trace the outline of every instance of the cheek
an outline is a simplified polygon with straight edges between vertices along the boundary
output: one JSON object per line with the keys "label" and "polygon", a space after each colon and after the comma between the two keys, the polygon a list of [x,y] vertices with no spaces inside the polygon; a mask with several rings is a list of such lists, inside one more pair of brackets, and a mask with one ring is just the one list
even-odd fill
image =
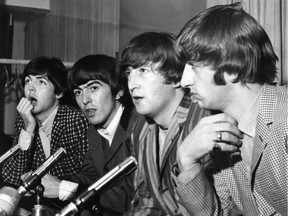
{"label": "cheek", "polygon": [[75,100],[80,109],[83,110],[82,108],[84,107],[84,106],[80,97],[78,99],[76,96]]}

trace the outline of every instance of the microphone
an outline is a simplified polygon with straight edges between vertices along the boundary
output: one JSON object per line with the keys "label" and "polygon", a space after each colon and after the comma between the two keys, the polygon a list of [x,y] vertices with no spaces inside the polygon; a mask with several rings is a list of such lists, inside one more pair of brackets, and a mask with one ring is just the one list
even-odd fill
{"label": "microphone", "polygon": [[84,208],[85,204],[89,202],[98,196],[99,196],[105,192],[121,179],[127,176],[133,171],[135,170],[137,166],[137,162],[135,158],[131,156],[127,158],[121,163],[106,174],[93,184],[85,191],[82,193],[73,201],[61,210],[61,212],[57,213],[56,216],[70,216],[74,215]]}
{"label": "microphone", "polygon": [[66,154],[66,150],[62,147],[61,147],[52,155],[36,170],[28,177],[18,189],[18,192],[22,195],[26,194],[26,193],[32,189],[33,189],[41,183],[41,178],[49,171],[52,166],[56,163]]}
{"label": "microphone", "polygon": [[29,191],[37,186],[41,183],[41,179],[50,169],[54,164],[58,162],[60,158],[61,158],[66,154],[66,150],[65,149],[61,147],[52,155],[36,170],[26,179],[18,189],[11,187],[4,186],[0,191],[0,215],[3,215],[12,216],[22,196],[23,196]]}
{"label": "microphone", "polygon": [[0,157],[0,164],[1,164],[7,160],[9,158],[20,151],[21,149],[19,144],[16,145],[10,149]]}
{"label": "microphone", "polygon": [[[0,164],[1,164],[11,157],[12,156],[16,154],[21,150],[28,150],[31,144],[32,143],[23,142],[19,141],[21,142],[10,149],[0,157]],[[21,138],[21,135],[20,136]]]}

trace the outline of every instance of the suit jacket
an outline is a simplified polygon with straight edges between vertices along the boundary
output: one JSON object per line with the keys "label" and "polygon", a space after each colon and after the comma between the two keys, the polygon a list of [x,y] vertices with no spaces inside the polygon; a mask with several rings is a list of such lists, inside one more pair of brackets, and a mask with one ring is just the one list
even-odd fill
{"label": "suit jacket", "polygon": [[[130,137],[134,123],[139,116],[133,107],[126,107],[123,112],[117,129],[110,147],[108,141],[100,135],[95,127],[91,125],[88,130],[88,139],[90,151],[86,154],[85,160],[82,165],[79,172],[69,180],[80,183],[78,193],[89,185],[90,185],[132,154],[133,148],[131,144]],[[101,204],[103,208],[103,214],[111,216],[114,215],[121,215],[128,209],[134,193],[133,180],[133,175],[130,175],[119,182],[101,196]]]}
{"label": "suit jacket", "polygon": [[217,195],[211,185],[202,171],[186,184],[179,184],[177,190],[179,196],[182,204],[189,207],[189,211],[191,215],[217,215],[221,214],[226,215],[287,215],[287,159],[288,123],[287,119],[288,113],[288,94],[287,87],[283,87],[268,85],[264,85],[263,91],[260,99],[256,127],[256,134],[254,141],[250,178],[248,178],[245,172],[245,166],[242,160],[240,152],[230,153],[220,153],[215,158],[214,163],[218,165],[214,171],[214,183]]}
{"label": "suit jacket", "polygon": [[[53,166],[49,173],[61,179],[63,177],[69,175],[73,175],[78,171],[79,167],[83,161],[85,155],[88,150],[88,143],[86,133],[88,126],[88,122],[83,113],[75,109],[65,105],[59,105],[57,113],[53,122],[51,137],[51,155],[55,153],[61,146],[68,152],[57,164]],[[36,126],[34,138],[30,147],[27,151],[21,151],[6,162],[3,167],[2,172],[2,177],[5,183],[18,187],[21,182],[21,175],[31,170],[36,170],[39,166],[45,162],[46,158],[44,152],[38,132],[38,128]],[[16,121],[16,134],[14,140],[14,146],[18,143],[19,134],[24,126],[24,122],[19,116]]]}

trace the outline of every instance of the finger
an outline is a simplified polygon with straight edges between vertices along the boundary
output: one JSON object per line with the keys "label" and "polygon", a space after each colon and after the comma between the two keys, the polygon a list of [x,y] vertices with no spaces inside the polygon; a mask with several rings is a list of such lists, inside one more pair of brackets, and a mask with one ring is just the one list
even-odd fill
{"label": "finger", "polygon": [[212,146],[211,151],[216,151],[214,150],[218,151],[233,152],[237,151],[239,148],[237,146],[228,144],[224,142],[218,142],[216,143]]}
{"label": "finger", "polygon": [[33,110],[33,106],[30,101],[25,98],[22,98],[17,107],[18,112],[22,113],[26,112],[31,111],[32,108]]}
{"label": "finger", "polygon": [[227,144],[234,145],[239,148],[242,146],[242,139],[237,136],[235,136],[235,135],[228,132],[221,132],[222,136],[222,141],[226,143]]}
{"label": "finger", "polygon": [[229,133],[235,136],[236,136],[241,139],[243,138],[243,132],[241,132],[237,126],[237,125],[229,123],[230,122],[220,122],[216,123],[212,125],[211,126],[210,130],[213,131],[220,132],[224,133],[223,132]]}

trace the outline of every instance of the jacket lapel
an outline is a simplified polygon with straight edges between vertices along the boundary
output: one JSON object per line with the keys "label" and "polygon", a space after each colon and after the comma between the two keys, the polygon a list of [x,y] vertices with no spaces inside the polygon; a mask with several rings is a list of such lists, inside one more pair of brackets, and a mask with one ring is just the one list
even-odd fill
{"label": "jacket lapel", "polygon": [[254,139],[253,154],[251,166],[251,176],[255,173],[255,169],[261,158],[261,156],[268,142],[270,136],[270,132],[271,128],[270,127],[273,122],[273,115],[276,103],[276,98],[274,97],[275,93],[275,89],[271,86],[265,85],[260,99],[259,106],[259,110],[256,123],[256,136]]}
{"label": "jacket lapel", "polygon": [[98,132],[96,128],[92,125],[90,125],[87,131],[87,135],[90,151],[93,156],[94,165],[96,168],[96,170],[102,170],[105,163],[104,157],[97,157],[97,155],[104,155],[102,144],[106,144],[109,145],[107,140],[107,143],[102,143],[106,141],[105,140]]}
{"label": "jacket lapel", "polygon": [[62,119],[65,119],[65,113],[63,108],[60,104],[57,113],[53,122],[51,137],[51,146],[50,144],[51,151],[51,155],[55,152],[60,148],[59,141],[60,141],[63,134],[66,129],[66,127],[65,123],[67,123]]}
{"label": "jacket lapel", "polygon": [[129,128],[129,123],[131,119],[132,111],[133,107],[125,107],[118,126],[116,131],[112,142],[111,145],[109,153],[106,158],[107,158],[105,163],[104,168],[109,164],[111,160],[115,157],[121,148],[122,145],[124,145],[124,142],[130,134],[130,133],[127,132],[132,128]]}

